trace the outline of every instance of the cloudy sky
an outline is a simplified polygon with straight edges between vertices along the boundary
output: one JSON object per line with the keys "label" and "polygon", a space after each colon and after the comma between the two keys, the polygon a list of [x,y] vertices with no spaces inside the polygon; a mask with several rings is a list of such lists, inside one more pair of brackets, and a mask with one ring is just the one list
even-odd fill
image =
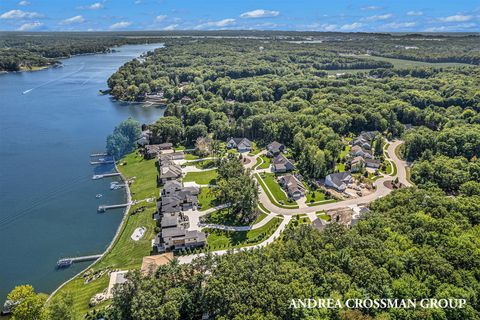
{"label": "cloudy sky", "polygon": [[0,0],[0,30],[39,31],[107,31],[130,30],[200,30],[233,29],[332,31],[354,32],[358,31],[399,32],[445,32],[449,31],[476,32],[480,31],[480,2],[468,0],[444,1],[440,0],[368,1],[350,1],[338,0],[332,1],[310,0],[237,0],[233,1],[223,0],[98,0],[89,1],[73,0]]}

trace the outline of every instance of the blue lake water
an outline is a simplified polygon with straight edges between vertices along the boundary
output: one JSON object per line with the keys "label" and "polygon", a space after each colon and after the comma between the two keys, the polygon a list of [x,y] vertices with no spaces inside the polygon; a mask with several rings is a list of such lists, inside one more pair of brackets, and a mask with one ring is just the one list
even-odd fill
{"label": "blue lake water", "polygon": [[[78,56],[63,60],[63,67],[32,72],[1,74],[0,80],[0,301],[17,284],[32,284],[37,291],[51,292],[60,284],[85,267],[86,263],[76,264],[67,269],[56,270],[56,261],[62,257],[102,253],[113,237],[122,217],[123,209],[114,210],[101,214],[97,213],[97,207],[101,204],[115,204],[125,201],[124,190],[110,191],[109,186],[112,179],[92,180],[95,168],[89,164],[91,152],[104,150],[106,137],[119,122],[131,116],[143,123],[151,123],[163,115],[163,109],[116,102],[105,96],[99,95],[98,90],[107,88],[106,81],[121,65],[146,51],[161,47],[161,44],[122,46],[113,53]],[[104,194],[99,200],[95,194]]]}

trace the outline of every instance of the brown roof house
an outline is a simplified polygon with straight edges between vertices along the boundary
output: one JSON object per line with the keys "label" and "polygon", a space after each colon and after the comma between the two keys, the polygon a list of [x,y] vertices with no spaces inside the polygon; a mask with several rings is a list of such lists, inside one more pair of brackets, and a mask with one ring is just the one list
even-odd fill
{"label": "brown roof house", "polygon": [[295,169],[295,167],[292,162],[288,159],[282,154],[280,154],[273,158],[272,163],[272,167],[273,171],[279,173],[291,171]]}
{"label": "brown roof house", "polygon": [[158,177],[157,179],[159,183],[163,184],[170,180],[174,180],[178,179],[182,177],[182,170],[180,166],[175,164],[175,163],[168,161],[170,162],[162,162],[162,164],[159,168],[159,172]]}
{"label": "brown roof house", "polygon": [[141,272],[144,275],[150,275],[156,272],[160,266],[166,265],[170,263],[174,258],[174,256],[172,252],[168,252],[159,255],[145,256],[142,261]]}
{"label": "brown roof house", "polygon": [[354,172],[358,172],[362,171],[365,166],[365,161],[362,156],[357,156],[351,160],[351,171]]}
{"label": "brown roof house", "polygon": [[267,156],[272,157],[276,156],[285,151],[285,145],[280,143],[276,141],[274,141],[267,145]]}
{"label": "brown roof house", "polygon": [[294,199],[298,199],[304,196],[305,196],[305,191],[306,189],[301,181],[295,176],[291,174],[287,174],[285,175],[280,177],[279,180],[280,184],[285,190],[288,196]]}
{"label": "brown roof house", "polygon": [[229,149],[235,148],[240,152],[247,152],[252,150],[252,143],[249,139],[245,138],[230,138],[227,142],[227,148],[231,148]]}

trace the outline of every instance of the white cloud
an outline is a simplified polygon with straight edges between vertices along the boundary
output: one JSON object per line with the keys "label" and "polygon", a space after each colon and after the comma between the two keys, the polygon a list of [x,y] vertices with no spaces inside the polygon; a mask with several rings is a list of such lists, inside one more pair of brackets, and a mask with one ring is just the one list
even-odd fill
{"label": "white cloud", "polygon": [[80,15],[78,15],[76,16],[62,20],[60,23],[60,24],[64,25],[77,24],[85,22],[85,19]]}
{"label": "white cloud", "polygon": [[78,7],[78,9],[89,10],[98,10],[104,8],[104,5],[102,3],[98,2],[97,2],[87,6],[82,6]]}
{"label": "white cloud", "polygon": [[17,27],[17,31],[27,31],[37,29],[39,27],[43,26],[43,23],[36,21],[34,22],[22,24],[18,29]]}
{"label": "white cloud", "polygon": [[162,29],[166,31],[171,31],[177,29],[177,27],[180,25],[176,24],[172,24],[170,25],[169,25]]}
{"label": "white cloud", "polygon": [[0,14],[0,19],[20,19],[37,18],[42,16],[39,13],[35,12],[30,12],[19,10],[11,10],[7,12],[6,12],[1,15]]}
{"label": "white cloud", "polygon": [[340,30],[345,31],[354,30],[359,28],[363,26],[363,24],[358,22],[354,22],[356,23],[346,24],[345,24],[341,26]]}
{"label": "white cloud", "polygon": [[442,32],[461,31],[467,31],[470,29],[478,27],[476,23],[464,23],[462,24],[453,25],[430,27],[425,29],[424,32]]}
{"label": "white cloud", "polygon": [[383,8],[379,6],[365,6],[367,7],[363,7],[360,9],[365,10],[379,10]]}
{"label": "white cloud", "polygon": [[421,11],[408,11],[406,14],[406,15],[411,16],[422,16],[424,13]]}
{"label": "white cloud", "polygon": [[157,17],[156,15],[155,22],[158,23],[159,23],[163,21],[167,18],[167,15],[158,15]]}
{"label": "white cloud", "polygon": [[113,30],[125,28],[129,27],[133,23],[126,21],[120,21],[122,22],[115,23],[110,26],[109,29]]}
{"label": "white cloud", "polygon": [[324,24],[326,25],[322,25],[322,29],[325,31],[334,31],[336,29],[337,25],[333,24]]}
{"label": "white cloud", "polygon": [[394,16],[391,14],[385,14],[381,15],[375,15],[367,17],[362,20],[366,21],[375,21],[386,20],[391,18]]}
{"label": "white cloud", "polygon": [[439,19],[440,21],[445,22],[463,22],[471,20],[474,17],[470,15],[465,15],[457,14],[459,15],[454,15],[446,17],[440,18]]}
{"label": "white cloud", "polygon": [[231,25],[235,23],[235,19],[231,19],[225,19],[218,21],[212,21],[201,24],[196,26],[195,29],[199,29],[215,27],[225,27]]}
{"label": "white cloud", "polygon": [[382,27],[385,27],[391,29],[398,29],[411,28],[416,26],[418,24],[415,22],[394,22],[386,24]]}
{"label": "white cloud", "polygon": [[30,5],[30,2],[26,1],[21,1],[17,4],[20,6],[26,6]]}
{"label": "white cloud", "polygon": [[260,9],[256,9],[256,10],[245,12],[240,15],[241,18],[258,18],[275,17],[279,15],[280,13],[279,11],[275,11]]}

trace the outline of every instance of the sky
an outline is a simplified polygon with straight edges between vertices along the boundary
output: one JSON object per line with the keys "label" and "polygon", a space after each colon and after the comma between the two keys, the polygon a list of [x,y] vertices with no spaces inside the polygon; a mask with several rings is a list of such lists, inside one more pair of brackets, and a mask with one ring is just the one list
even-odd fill
{"label": "sky", "polygon": [[0,31],[131,31],[154,30],[277,30],[367,32],[480,32],[480,1],[462,0],[408,0],[398,1],[292,0],[120,0],[21,0],[0,0]]}

